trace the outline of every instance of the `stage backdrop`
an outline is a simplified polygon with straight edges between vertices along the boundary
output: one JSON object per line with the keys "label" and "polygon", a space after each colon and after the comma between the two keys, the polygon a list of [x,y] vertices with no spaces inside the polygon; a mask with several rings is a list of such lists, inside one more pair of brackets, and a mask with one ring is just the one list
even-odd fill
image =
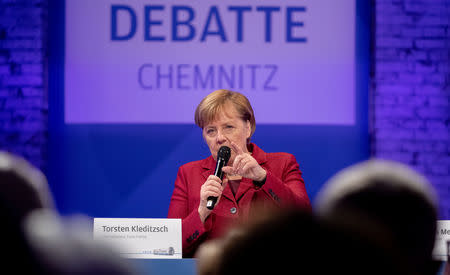
{"label": "stage backdrop", "polygon": [[178,167],[187,162],[207,157],[209,152],[198,127],[193,124],[194,111],[201,99],[214,90],[223,88],[241,92],[248,97],[254,108],[257,126],[253,141],[267,152],[285,151],[295,155],[303,172],[307,190],[312,201],[323,183],[338,170],[368,157],[367,103],[369,64],[369,9],[367,1],[346,0],[290,1],[256,1],[228,0],[219,2],[176,0],[167,1],[115,0],[68,0],[50,2],[50,29],[49,134],[50,144],[49,179],[59,209],[64,213],[82,213],[97,217],[165,217]]}

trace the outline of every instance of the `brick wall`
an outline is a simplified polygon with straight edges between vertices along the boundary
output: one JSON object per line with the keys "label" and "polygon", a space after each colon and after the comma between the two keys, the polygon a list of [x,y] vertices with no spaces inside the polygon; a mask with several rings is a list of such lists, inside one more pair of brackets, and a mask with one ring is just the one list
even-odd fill
{"label": "brick wall", "polygon": [[375,0],[374,63],[371,96],[372,156],[400,161],[411,166],[426,176],[432,183],[439,193],[441,218],[450,219],[450,144],[449,140],[450,124],[450,31],[449,27],[450,13],[450,0]]}
{"label": "brick wall", "polygon": [[24,157],[40,168],[45,171],[47,160],[47,117],[48,103],[46,90],[46,56],[47,0],[0,0],[0,150],[6,150]]}

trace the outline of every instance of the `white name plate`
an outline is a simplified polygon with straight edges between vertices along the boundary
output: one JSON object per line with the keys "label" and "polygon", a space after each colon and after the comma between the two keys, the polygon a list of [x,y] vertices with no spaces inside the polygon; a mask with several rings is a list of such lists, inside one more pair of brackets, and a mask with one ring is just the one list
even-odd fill
{"label": "white name plate", "polygon": [[94,228],[93,232],[95,240],[106,241],[116,248],[123,257],[130,258],[148,259],[157,258],[159,259],[164,258],[172,259],[177,258],[182,258],[181,223],[181,219],[153,219],[131,218],[94,218]]}
{"label": "white name plate", "polygon": [[436,234],[435,245],[433,253],[433,257],[437,260],[447,261],[447,256],[449,252],[448,249],[447,244],[450,240],[450,220],[439,220],[441,221],[437,221],[437,230]]}

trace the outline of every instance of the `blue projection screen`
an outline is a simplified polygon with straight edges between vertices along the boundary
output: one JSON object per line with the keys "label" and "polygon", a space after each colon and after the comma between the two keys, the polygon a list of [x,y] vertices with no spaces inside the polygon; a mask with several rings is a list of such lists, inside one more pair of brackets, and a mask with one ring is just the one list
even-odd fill
{"label": "blue projection screen", "polygon": [[206,158],[210,154],[198,127],[193,124],[194,110],[202,98],[214,90],[223,88],[241,92],[248,97],[254,108],[257,126],[252,140],[267,152],[283,151],[293,153],[299,162],[311,201],[326,180],[342,168],[368,158],[367,100],[369,65],[369,7],[366,1],[347,0],[293,1],[246,1],[228,0],[219,2],[176,0],[167,1],[68,0],[50,2],[49,111],[49,180],[61,213],[82,213],[97,217],[165,217],[178,167],[186,162]]}

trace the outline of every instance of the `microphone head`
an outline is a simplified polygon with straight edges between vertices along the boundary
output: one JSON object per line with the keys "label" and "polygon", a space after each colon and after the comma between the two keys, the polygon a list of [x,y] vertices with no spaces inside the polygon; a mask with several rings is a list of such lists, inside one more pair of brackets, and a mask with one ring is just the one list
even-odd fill
{"label": "microphone head", "polygon": [[227,163],[230,158],[231,154],[231,150],[230,148],[226,146],[221,146],[218,152],[217,159],[222,159]]}

